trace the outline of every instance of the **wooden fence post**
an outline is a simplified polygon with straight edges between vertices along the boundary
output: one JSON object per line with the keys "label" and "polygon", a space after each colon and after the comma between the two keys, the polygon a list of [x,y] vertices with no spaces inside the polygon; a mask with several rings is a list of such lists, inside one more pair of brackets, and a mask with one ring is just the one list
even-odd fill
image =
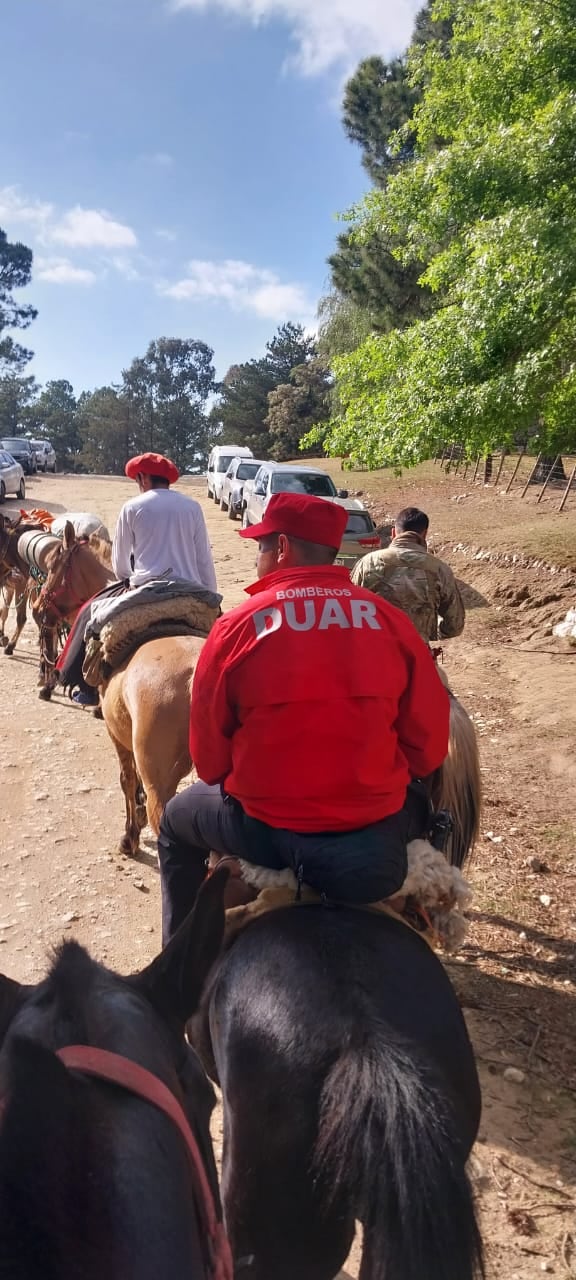
{"label": "wooden fence post", "polygon": [[576,474],[576,462],[573,467],[567,484],[560,504],[558,509],[560,513],[563,509],[565,504],[573,482],[574,478]]}
{"label": "wooden fence post", "polygon": [[507,453],[507,451],[503,449],[500,461],[495,480],[495,487],[498,485],[501,473]]}
{"label": "wooden fence post", "polygon": [[480,463],[480,455],[478,455],[477,458],[475,467],[472,479],[473,484],[474,483],[476,479]]}
{"label": "wooden fence post", "polygon": [[540,462],[541,456],[542,456],[540,452],[537,457],[533,468],[529,475],[521,495],[522,499],[524,497],[527,491],[532,479],[535,474]]}
{"label": "wooden fence post", "polygon": [[506,488],[505,493],[509,492],[512,486],[515,479],[521,463],[522,459],[525,454],[525,446],[522,448],[517,460],[513,473],[510,479]]}
{"label": "wooden fence post", "polygon": [[551,478],[554,471],[557,463],[561,455],[556,455],[556,456],[547,476],[543,484],[537,499],[537,504],[539,503]]}
{"label": "wooden fence post", "polygon": [[463,475],[463,480],[465,480],[467,475],[468,470],[470,465],[470,459],[466,458],[464,470]]}

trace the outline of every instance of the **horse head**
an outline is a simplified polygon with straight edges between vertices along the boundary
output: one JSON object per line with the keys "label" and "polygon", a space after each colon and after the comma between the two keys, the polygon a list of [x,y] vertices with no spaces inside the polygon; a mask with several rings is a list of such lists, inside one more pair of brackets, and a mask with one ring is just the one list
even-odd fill
{"label": "horse head", "polygon": [[78,609],[113,580],[113,574],[93,553],[85,540],[77,538],[72,523],[67,520],[62,539],[46,557],[46,581],[34,609],[42,612],[45,625],[55,625],[60,620],[73,618]]}
{"label": "horse head", "polygon": [[[217,1179],[208,1127],[215,1094],[185,1036],[186,1022],[198,1007],[207,977],[220,949],[224,930],[224,875],[214,875],[200,894],[195,908],[167,948],[141,972],[124,978],[97,963],[76,941],[60,946],[46,978],[36,985],[22,985],[0,975],[0,1256],[19,1260],[12,1274],[37,1280],[44,1275],[101,1277],[103,1257],[111,1278],[127,1273],[121,1262],[129,1257],[131,1276],[158,1274],[210,1276],[200,1263],[206,1251],[202,1231],[189,1224],[219,1218]],[[199,1179],[185,1162],[194,1147]],[[66,1265],[50,1266],[56,1258]]]}

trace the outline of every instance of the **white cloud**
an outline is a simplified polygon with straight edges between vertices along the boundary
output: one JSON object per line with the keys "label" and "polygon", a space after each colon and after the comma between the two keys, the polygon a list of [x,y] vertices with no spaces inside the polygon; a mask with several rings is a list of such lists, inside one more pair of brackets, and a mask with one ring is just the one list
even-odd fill
{"label": "white cloud", "polygon": [[137,245],[137,238],[132,228],[115,220],[105,210],[85,209],[78,204],[49,228],[49,236],[51,240],[73,247],[94,247],[108,249],[132,248]]}
{"label": "white cloud", "polygon": [[50,258],[36,257],[34,265],[34,274],[37,279],[48,283],[59,284],[90,285],[96,282],[97,276],[95,272],[89,269],[76,266],[65,258]]}
{"label": "white cloud", "polygon": [[170,242],[175,242],[177,239],[177,233],[173,230],[169,228],[157,228],[154,234],[160,239]]}
{"label": "white cloud", "polygon": [[419,0],[356,0],[172,0],[172,7],[178,10],[188,9],[201,10],[216,9],[251,22],[255,25],[274,19],[284,21],[289,27],[297,48],[296,63],[302,74],[311,75],[322,73],[335,66],[350,68],[361,58],[376,53],[389,55],[403,49],[410,40],[414,17],[421,4]]}
{"label": "white cloud", "polygon": [[11,185],[0,189],[0,224],[11,227],[15,226],[30,227],[38,233],[42,232],[52,216],[54,211],[53,206],[46,202],[28,199],[21,194],[19,188]]}
{"label": "white cloud", "polygon": [[177,300],[208,300],[224,302],[235,310],[252,312],[260,317],[279,322],[289,319],[307,319],[313,312],[313,307],[302,285],[295,283],[283,283],[275,273],[240,260],[229,259],[217,262],[196,259],[189,262],[186,276],[173,284],[159,285],[160,293]]}
{"label": "white cloud", "polygon": [[126,255],[114,255],[111,260],[111,264],[120,275],[125,279],[130,282],[138,281],[142,278],[140,272],[135,266],[130,257]]}

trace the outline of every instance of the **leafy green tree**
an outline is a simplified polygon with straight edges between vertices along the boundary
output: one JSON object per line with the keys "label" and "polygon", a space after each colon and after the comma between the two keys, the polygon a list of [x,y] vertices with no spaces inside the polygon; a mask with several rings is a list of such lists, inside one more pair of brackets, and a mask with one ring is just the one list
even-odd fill
{"label": "leafy green tree", "polygon": [[330,412],[330,373],[322,359],[315,358],[291,370],[289,383],[279,385],[268,395],[268,412],[266,423],[272,442],[270,453],[275,460],[284,461],[297,456],[302,438],[317,424],[328,420]]}
{"label": "leafy green tree", "polygon": [[28,409],[39,389],[33,376],[24,376],[13,373],[0,377],[0,436],[17,436],[25,434],[27,427],[26,417]]}
{"label": "leafy green tree", "polygon": [[77,460],[78,468],[94,474],[122,474],[127,460],[136,450],[132,433],[131,406],[129,399],[118,386],[104,386],[91,393],[82,393],[78,400],[77,417],[81,450]]}
{"label": "leafy green tree", "polygon": [[335,356],[354,350],[370,334],[371,326],[369,317],[365,309],[355,303],[345,295],[334,289],[321,298],[318,307],[318,352],[328,363]]}
{"label": "leafy green tree", "polygon": [[415,136],[412,131],[405,137],[401,146],[396,152],[391,146],[390,140],[411,118],[419,95],[417,89],[410,83],[405,58],[397,58],[388,64],[377,55],[363,61],[346,85],[343,102],[343,124],[347,136],[362,147],[362,164],[376,185],[383,187],[402,162],[413,155]]}
{"label": "leafy green tree", "polygon": [[267,422],[269,407],[268,396],[277,386],[289,383],[292,370],[310,361],[316,354],[316,340],[306,334],[302,326],[289,323],[281,326],[268,344],[263,358],[232,366],[228,371],[219,390],[219,398],[212,415],[213,425],[222,443],[233,443],[250,447],[256,456],[267,457],[274,444]]}
{"label": "leafy green tree", "polygon": [[412,55],[413,74],[425,78],[426,90],[412,117],[417,137],[416,158],[390,178],[385,191],[372,191],[356,212],[355,233],[360,243],[375,234],[395,237],[398,260],[408,265],[424,261],[423,283],[435,294],[436,308],[432,316],[384,336],[371,335],[356,351],[334,362],[341,408],[328,435],[329,448],[373,463],[408,464],[429,456],[438,440],[455,440],[473,452],[488,453],[530,433],[533,447],[551,454],[576,447],[576,380],[574,356],[576,297],[576,25],[570,3],[536,0],[451,0],[434,11],[454,23],[449,57],[433,45]]}
{"label": "leafy green tree", "polygon": [[32,353],[14,341],[7,331],[13,329],[26,329],[37,315],[37,311],[30,305],[21,305],[14,300],[13,291],[24,287],[30,283],[32,267],[32,251],[22,244],[9,242],[5,232],[0,228],[0,376],[19,372],[30,359]]}
{"label": "leafy green tree", "polygon": [[73,470],[81,445],[78,426],[77,406],[72,385],[66,379],[49,381],[43,390],[26,412],[25,416],[27,429],[32,438],[49,440],[54,447],[57,457],[57,465],[64,470]]}
{"label": "leafy green tree", "polygon": [[168,454],[182,470],[191,465],[206,454],[209,424],[206,412],[207,401],[216,388],[212,349],[200,340],[172,338],[162,338],[151,342],[144,357],[136,359],[123,374],[123,392],[130,405],[131,436],[136,450],[152,450]]}

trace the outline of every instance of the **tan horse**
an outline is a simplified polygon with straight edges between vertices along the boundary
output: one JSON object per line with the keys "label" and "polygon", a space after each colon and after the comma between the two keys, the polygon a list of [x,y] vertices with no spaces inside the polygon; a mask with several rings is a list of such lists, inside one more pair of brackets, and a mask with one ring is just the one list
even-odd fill
{"label": "tan horse", "polygon": [[121,853],[135,856],[138,851],[140,831],[145,818],[138,803],[139,780],[146,791],[146,816],[156,835],[164,806],[175,793],[181,779],[191,770],[191,761],[188,745],[191,679],[204,641],[200,637],[180,636],[147,641],[100,689],[103,717],[120,762],[120,779],[126,806],[126,827],[118,848]]}

